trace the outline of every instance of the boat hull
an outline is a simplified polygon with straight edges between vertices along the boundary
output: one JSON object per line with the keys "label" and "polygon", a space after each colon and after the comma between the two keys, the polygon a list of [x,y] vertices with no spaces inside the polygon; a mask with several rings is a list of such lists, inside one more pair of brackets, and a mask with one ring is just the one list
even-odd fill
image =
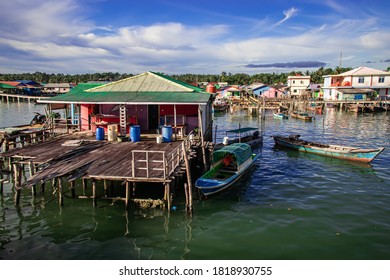
{"label": "boat hull", "polygon": [[366,149],[362,149],[350,147],[346,147],[333,145],[325,145],[328,147],[319,147],[310,145],[310,141],[308,144],[300,144],[299,142],[295,143],[288,138],[287,137],[273,136],[276,145],[296,150],[303,152],[315,154],[346,160],[361,162],[370,162],[374,160],[385,148]]}
{"label": "boat hull", "polygon": [[211,172],[216,172],[215,170],[211,169],[196,181],[195,187],[201,191],[204,196],[209,196],[223,191],[229,188],[241,178],[253,165],[260,155],[258,153],[257,155],[253,154],[252,158],[243,166],[242,166],[240,170],[228,178],[226,179],[207,178]]}

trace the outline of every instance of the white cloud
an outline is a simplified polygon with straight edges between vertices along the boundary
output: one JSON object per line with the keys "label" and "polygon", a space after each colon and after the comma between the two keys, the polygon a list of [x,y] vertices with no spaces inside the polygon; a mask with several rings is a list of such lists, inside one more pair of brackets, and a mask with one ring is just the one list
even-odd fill
{"label": "white cloud", "polygon": [[[144,25],[118,26],[100,26],[86,18],[81,12],[83,8],[74,0],[56,1],[52,0],[4,1],[0,5],[0,70],[8,72],[17,71],[32,71],[74,73],[116,71],[136,74],[148,70],[161,71],[167,73],[211,73],[247,71],[259,72],[264,69],[242,69],[238,66],[252,63],[267,63],[301,61],[323,61],[337,67],[340,51],[343,51],[344,59],[351,58],[350,62],[386,59],[390,57],[387,46],[390,46],[390,31],[379,27],[377,18],[345,19],[333,22],[325,21],[316,26],[307,26],[306,29],[295,30],[289,35],[282,36],[269,32],[267,36],[260,36],[258,31],[269,27],[267,31],[273,28],[268,17],[258,21],[253,21],[253,25],[242,32],[253,35],[237,40],[231,33],[236,27],[223,24],[205,25],[188,25],[178,22],[169,22]],[[299,10],[293,7],[284,12],[284,18],[275,25],[279,25],[297,15]],[[376,58],[370,57],[370,50],[375,50]],[[328,1],[328,5],[334,5],[333,1]]]}
{"label": "white cloud", "polygon": [[290,8],[290,9],[283,11],[283,13],[285,16],[284,18],[275,24],[275,26],[277,26],[281,24],[297,14],[299,10],[293,7]]}

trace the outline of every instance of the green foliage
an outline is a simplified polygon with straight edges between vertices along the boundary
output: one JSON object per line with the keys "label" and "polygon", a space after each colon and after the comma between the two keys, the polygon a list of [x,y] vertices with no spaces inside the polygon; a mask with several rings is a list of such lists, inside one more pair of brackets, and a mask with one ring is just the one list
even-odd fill
{"label": "green foliage", "polygon": [[[226,82],[231,85],[246,85],[254,83],[261,83],[269,85],[280,83],[287,84],[287,76],[299,75],[310,75],[313,83],[323,83],[323,76],[337,74],[351,70],[353,68],[345,68],[337,67],[334,69],[321,67],[317,70],[312,72],[306,71],[304,74],[300,71],[294,71],[287,73],[260,73],[252,75],[244,73],[238,73],[234,74],[223,71],[221,74],[190,74],[170,75],[171,77],[191,84],[205,82]],[[33,73],[11,74],[0,74],[0,80],[4,81],[27,80],[32,80],[41,83],[84,83],[90,81],[115,81],[133,76],[133,74],[108,72],[70,75],[71,74],[50,74],[39,72]]]}

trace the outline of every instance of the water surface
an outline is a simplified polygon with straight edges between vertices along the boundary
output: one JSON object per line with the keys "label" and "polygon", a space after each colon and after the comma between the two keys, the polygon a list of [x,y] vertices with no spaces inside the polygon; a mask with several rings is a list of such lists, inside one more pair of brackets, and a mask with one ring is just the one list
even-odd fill
{"label": "water surface", "polygon": [[[133,208],[125,212],[123,203],[99,200],[97,208],[92,207],[92,200],[65,198],[64,207],[60,208],[49,191],[33,198],[29,189],[22,192],[20,209],[13,206],[13,192],[9,183],[5,185],[4,194],[0,198],[0,259],[7,259],[185,259],[288,259],[390,259],[390,253],[390,139],[390,114],[383,113],[360,115],[349,114],[335,109],[327,109],[323,116],[317,115],[315,121],[309,123],[294,119],[274,120],[271,114],[266,115],[263,146],[255,151],[262,154],[252,169],[231,189],[224,193],[194,202],[194,213],[191,217],[185,213],[183,195],[179,193],[174,202],[178,209],[170,213],[159,209],[142,210]],[[275,148],[271,135],[275,134],[298,134],[309,140],[364,147],[383,146],[385,150],[372,164],[361,164]],[[214,123],[217,127],[217,140],[222,141],[225,130],[245,126],[259,126],[258,118],[248,117],[244,111],[236,114],[219,114],[214,116]],[[34,105],[23,104],[19,109],[0,103],[1,113],[0,126],[21,124],[33,117]]]}

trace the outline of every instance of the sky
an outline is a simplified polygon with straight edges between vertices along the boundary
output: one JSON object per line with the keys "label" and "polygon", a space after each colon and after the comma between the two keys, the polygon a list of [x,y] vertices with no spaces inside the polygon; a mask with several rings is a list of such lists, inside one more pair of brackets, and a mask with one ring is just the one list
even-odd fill
{"label": "sky", "polygon": [[296,71],[315,71],[320,67],[328,68],[365,66],[382,70],[390,68],[390,0],[300,0],[296,1],[286,0],[143,0],[139,1],[125,0],[13,0],[0,2],[0,73],[17,73],[36,72],[74,74],[113,72],[136,74],[153,71],[169,74],[195,74],[246,73],[251,75],[258,73],[276,73]]}

